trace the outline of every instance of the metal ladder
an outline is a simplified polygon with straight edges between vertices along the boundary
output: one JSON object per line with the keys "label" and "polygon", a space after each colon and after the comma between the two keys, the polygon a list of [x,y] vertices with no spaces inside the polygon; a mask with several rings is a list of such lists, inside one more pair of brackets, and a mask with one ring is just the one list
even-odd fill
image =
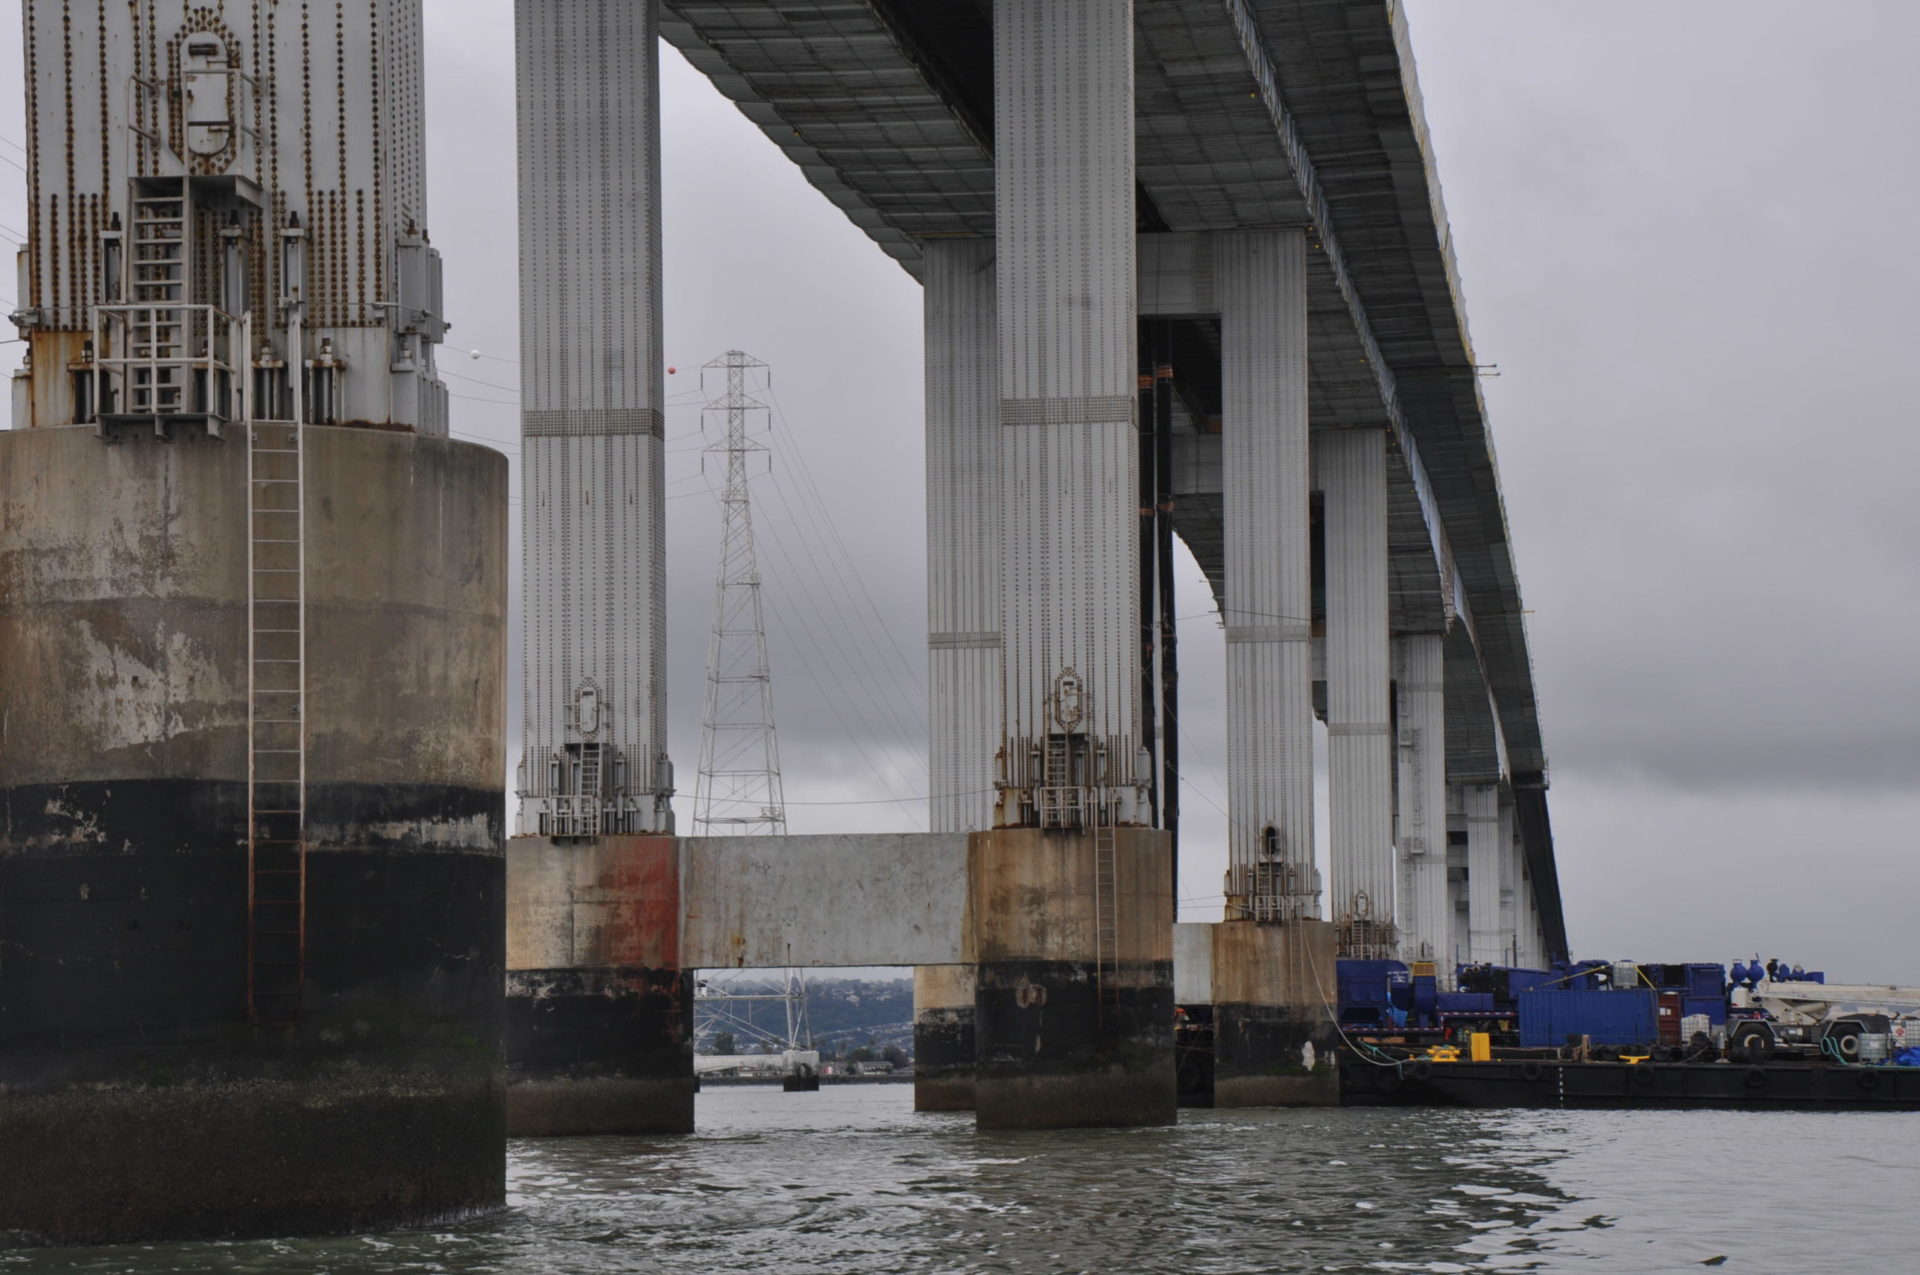
{"label": "metal ladder", "polygon": [[600,832],[603,788],[602,772],[603,746],[596,742],[586,742],[581,745],[578,794],[575,815],[575,826],[579,836],[598,836]]}
{"label": "metal ladder", "polygon": [[1070,785],[1072,776],[1071,761],[1073,743],[1070,737],[1048,737],[1044,744],[1043,779],[1039,794],[1040,824],[1041,828],[1061,828],[1073,826],[1075,822]]}
{"label": "metal ladder", "polygon": [[128,334],[130,356],[153,360],[153,365],[130,369],[127,410],[142,414],[161,414],[181,411],[185,404],[179,366],[167,366],[166,361],[186,358],[183,317],[177,307],[184,304],[187,266],[186,201],[182,194],[136,198],[132,206],[132,302],[143,308],[135,312]]}
{"label": "metal ladder", "polygon": [[306,888],[306,757],[303,431],[297,421],[250,421],[247,463],[249,533],[248,1012],[255,1027],[291,1030],[298,1021],[304,987]]}
{"label": "metal ladder", "polygon": [[1087,790],[1086,801],[1092,826],[1094,863],[1095,947],[1096,1002],[1103,1014],[1118,1009],[1118,907],[1116,830],[1100,789]]}

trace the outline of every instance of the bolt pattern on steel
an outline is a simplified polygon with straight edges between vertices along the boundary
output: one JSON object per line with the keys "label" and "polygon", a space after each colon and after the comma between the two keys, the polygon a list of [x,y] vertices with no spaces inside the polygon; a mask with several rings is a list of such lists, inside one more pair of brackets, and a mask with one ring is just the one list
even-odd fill
{"label": "bolt pattern on steel", "polygon": [[519,827],[526,834],[567,836],[671,831],[673,782],[666,744],[664,481],[657,66],[658,4],[653,0],[516,0],[518,58],[525,645]]}
{"label": "bolt pattern on steel", "polygon": [[1319,885],[1314,863],[1312,710],[1310,657],[1311,593],[1305,235],[1297,230],[1219,235],[1214,249],[1221,310],[1225,511],[1228,710],[1229,916],[1248,915],[1259,920],[1288,920],[1316,914]]}
{"label": "bolt pattern on steel", "polygon": [[1398,954],[1393,912],[1396,870],[1392,838],[1392,774],[1387,556],[1387,505],[1384,430],[1362,429],[1324,432],[1317,440],[1318,467],[1325,498],[1326,609],[1332,918],[1342,928],[1341,955],[1362,958],[1392,958]]}
{"label": "bolt pattern on steel", "polygon": [[[1131,0],[1009,0],[995,7],[996,115],[1006,123],[997,153],[999,409],[1002,457],[1004,698],[999,824],[1085,827],[1092,815],[1129,822],[1145,817],[1139,780],[1138,591],[1134,369],[1136,332]],[[1105,810],[1081,808],[1082,794]]]}

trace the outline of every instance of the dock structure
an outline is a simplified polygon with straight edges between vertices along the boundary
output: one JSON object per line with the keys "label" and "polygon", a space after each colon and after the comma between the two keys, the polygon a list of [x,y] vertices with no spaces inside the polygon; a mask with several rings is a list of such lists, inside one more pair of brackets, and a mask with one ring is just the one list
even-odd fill
{"label": "dock structure", "polygon": [[[1170,559],[1176,532],[1204,569],[1227,631],[1229,865],[1226,916],[1208,942],[1182,940],[1210,963],[1222,1101],[1327,1101],[1334,1093],[1325,1012],[1338,956],[1542,963],[1567,952],[1527,637],[1497,471],[1401,6],[1300,0],[878,0],[857,6],[778,0],[519,1],[523,119],[552,172],[585,173],[609,155],[638,175],[620,241],[648,245],[616,274],[628,305],[658,294],[658,184],[650,138],[660,99],[653,33],[675,46],[925,289],[931,843],[965,834],[970,928],[955,955],[917,971],[919,1106],[976,1109],[983,1124],[1126,1123],[1172,1118],[1171,972],[1179,790]],[[556,1011],[514,1083],[681,1083],[691,1054],[571,1040]],[[673,982],[643,962],[531,966],[509,953],[518,1004],[549,983],[647,1003]],[[526,270],[526,305],[580,330],[528,355],[562,359],[612,285],[569,271]],[[1329,737],[1331,874],[1315,867],[1314,718]],[[894,871],[877,844],[842,837],[832,878],[850,884]],[[510,881],[578,841],[523,822]],[[574,535],[616,541],[622,511],[571,507]],[[793,936],[848,920],[842,899],[831,914],[740,920]],[[522,176],[523,236],[554,196]],[[658,611],[604,635],[603,655],[659,625]],[[633,717],[645,688],[633,679],[600,690]],[[566,49],[632,44],[613,55],[553,65]],[[562,722],[572,683],[529,710]],[[621,944],[610,912],[583,946]],[[628,1127],[588,1102],[581,1128]],[[550,630],[578,619],[549,607],[527,619]],[[681,894],[689,918],[724,901]],[[634,382],[659,385],[658,352]],[[663,498],[650,471],[639,504]]]}

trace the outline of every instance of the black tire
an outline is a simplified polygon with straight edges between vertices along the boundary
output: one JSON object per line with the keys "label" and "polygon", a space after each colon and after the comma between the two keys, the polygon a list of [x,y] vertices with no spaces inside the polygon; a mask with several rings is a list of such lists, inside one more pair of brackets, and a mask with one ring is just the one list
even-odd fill
{"label": "black tire", "polygon": [[1545,1066],[1537,1060],[1528,1060],[1522,1064],[1520,1071],[1521,1078],[1525,1081],[1532,1083],[1536,1083],[1544,1079],[1547,1073]]}
{"label": "black tire", "polygon": [[1407,1070],[1409,1078],[1415,1081],[1425,1081],[1431,1078],[1433,1071],[1433,1064],[1430,1060],[1423,1058],[1412,1061]]}
{"label": "black tire", "polygon": [[1399,1067],[1376,1066],[1372,1069],[1374,1090],[1380,1094],[1387,1095],[1394,1093],[1401,1087],[1402,1079]]}
{"label": "black tire", "polygon": [[1743,1079],[1743,1085],[1750,1090],[1757,1090],[1765,1087],[1768,1079],[1765,1069],[1758,1066],[1748,1066]]}
{"label": "black tire", "polygon": [[1881,1076],[1877,1071],[1870,1069],[1864,1069],[1856,1072],[1856,1082],[1859,1088],[1864,1091],[1872,1091],[1877,1089],[1881,1082]]}
{"label": "black tire", "polygon": [[1632,1078],[1635,1084],[1644,1087],[1650,1087],[1656,1083],[1657,1077],[1651,1060],[1634,1066],[1632,1070]]}

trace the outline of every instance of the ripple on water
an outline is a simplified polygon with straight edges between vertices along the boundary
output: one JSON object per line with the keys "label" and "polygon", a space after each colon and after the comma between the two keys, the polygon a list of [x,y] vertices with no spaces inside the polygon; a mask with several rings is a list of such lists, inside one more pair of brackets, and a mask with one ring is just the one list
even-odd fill
{"label": "ripple on water", "polygon": [[[1381,1110],[1193,1112],[1175,1129],[1041,1133],[976,1132],[965,1115],[914,1115],[908,1086],[885,1085],[796,1094],[736,1087],[701,1095],[698,1134],[684,1139],[605,1138],[515,1142],[510,1153],[508,1209],[458,1225],[322,1240],[0,1252],[0,1274],[231,1272],[248,1275],[432,1273],[817,1272],[1276,1272],[1685,1271],[1722,1256],[1725,1270],[1868,1269],[1894,1250],[1920,1171],[1920,1116],[1835,1117],[1725,1113],[1486,1112]],[[1773,1193],[1794,1202],[1795,1227],[1768,1227],[1754,1210]]]}

